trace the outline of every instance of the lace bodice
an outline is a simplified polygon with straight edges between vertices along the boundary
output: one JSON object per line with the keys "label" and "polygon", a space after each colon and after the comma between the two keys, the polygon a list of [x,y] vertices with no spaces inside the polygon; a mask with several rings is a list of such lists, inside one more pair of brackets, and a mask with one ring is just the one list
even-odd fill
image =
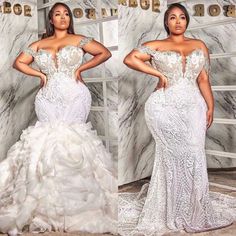
{"label": "lace bodice", "polygon": [[202,49],[198,48],[194,50],[186,56],[184,64],[183,59],[181,54],[179,52],[170,50],[166,51],[157,51],[147,46],[143,45],[134,49],[141,51],[139,52],[145,53],[151,56],[151,63],[153,66],[155,68],[167,77],[168,81],[168,85],[169,87],[184,80],[196,86],[196,80],[200,72],[205,69],[207,74],[209,74],[210,66],[209,58],[205,55]]}
{"label": "lace bodice", "polygon": [[48,76],[46,86],[40,89],[35,98],[35,110],[39,121],[44,122],[51,122],[60,121],[68,123],[85,123],[89,114],[91,105],[91,95],[86,85],[81,82],[75,80],[75,71],[82,63],[83,57],[84,55],[83,46],[91,41],[92,37],[83,37],[78,46],[68,45],[60,49],[56,54],[56,58],[54,59],[52,54],[46,50],[40,48],[37,52],[29,47],[23,51],[23,52],[31,55],[41,71]]}
{"label": "lace bodice", "polygon": [[68,45],[60,49],[56,54],[56,58],[53,58],[53,55],[48,51],[44,49],[40,49],[37,51],[34,50],[30,47],[26,48],[23,52],[29,54],[34,57],[34,60],[38,66],[40,70],[50,78],[53,74],[57,72],[61,72],[64,73],[70,77],[74,77],[75,71],[81,64],[84,56],[83,46],[93,40],[93,38],[91,37],[83,37],[80,41],[78,46],[70,45]]}

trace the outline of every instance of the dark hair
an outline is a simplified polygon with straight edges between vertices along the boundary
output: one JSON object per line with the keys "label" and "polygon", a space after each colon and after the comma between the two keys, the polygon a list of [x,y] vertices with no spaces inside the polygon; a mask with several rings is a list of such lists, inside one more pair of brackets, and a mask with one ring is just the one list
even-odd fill
{"label": "dark hair", "polygon": [[172,3],[174,4],[170,4],[167,9],[164,15],[164,26],[167,33],[169,36],[170,32],[169,29],[166,23],[167,23],[168,17],[171,10],[176,7],[183,11],[183,12],[185,15],[187,22],[186,28],[187,28],[189,24],[190,18],[189,14],[187,10],[184,6],[179,3]]}
{"label": "dark hair", "polygon": [[70,34],[75,34],[74,30],[73,17],[72,13],[70,9],[67,4],[60,2],[58,2],[53,5],[48,14],[48,16],[46,24],[46,33],[41,37],[44,38],[49,37],[53,35],[55,31],[54,29],[54,25],[49,21],[51,21],[53,17],[53,13],[56,7],[60,5],[66,8],[69,14],[70,19],[70,23],[68,28],[67,31]]}

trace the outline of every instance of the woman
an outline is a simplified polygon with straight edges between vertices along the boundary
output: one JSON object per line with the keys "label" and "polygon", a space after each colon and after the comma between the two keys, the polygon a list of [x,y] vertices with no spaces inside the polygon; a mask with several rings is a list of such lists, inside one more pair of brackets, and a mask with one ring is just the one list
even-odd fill
{"label": "woman", "polygon": [[[168,35],[167,39],[150,41],[131,51],[124,59],[124,63],[131,68],[159,78],[156,88],[145,104],[145,118],[156,144],[156,150],[154,166],[146,198],[145,193],[146,185],[141,191],[137,197],[125,193],[120,195],[119,218],[119,234],[124,235],[161,235],[167,232],[185,230],[189,232],[199,232],[227,226],[232,223],[231,217],[218,216],[213,210],[209,195],[207,169],[204,145],[206,131],[211,125],[213,120],[214,102],[209,79],[209,54],[206,45],[200,40],[188,38],[184,35],[189,23],[189,16],[185,7],[180,4],[173,4],[168,7],[164,17],[164,24]],[[152,67],[144,62],[151,61]]]}
{"label": "woman", "polygon": [[[32,232],[57,231],[75,232],[80,231],[95,233],[103,233],[107,232],[116,233],[117,210],[117,187],[116,172],[112,158],[103,145],[96,132],[92,128],[90,123],[86,123],[91,104],[91,94],[81,78],[81,72],[96,66],[107,60],[111,55],[107,48],[91,38],[74,34],[72,13],[65,3],[55,3],[48,14],[49,21],[46,38],[33,43],[16,58],[14,67],[25,74],[41,78],[41,88],[35,97],[35,108],[38,120],[35,126],[30,127],[23,131],[19,141],[9,150],[7,157],[0,165],[0,232],[16,235],[24,230]],[[92,59],[82,64],[83,57],[86,52],[94,55]],[[39,70],[30,67],[32,61],[36,62]]]}

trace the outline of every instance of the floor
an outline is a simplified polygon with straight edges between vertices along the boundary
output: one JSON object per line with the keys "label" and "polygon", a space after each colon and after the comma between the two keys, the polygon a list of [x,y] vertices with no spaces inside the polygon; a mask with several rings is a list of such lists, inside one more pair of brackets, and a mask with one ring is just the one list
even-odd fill
{"label": "floor", "polygon": [[[44,233],[39,235],[42,236],[113,236],[110,234],[98,234],[82,233],[63,233],[55,232],[52,232],[48,233]],[[21,234],[21,236],[38,236],[38,234],[24,233],[25,234]],[[8,235],[4,235],[2,236],[6,236]]]}

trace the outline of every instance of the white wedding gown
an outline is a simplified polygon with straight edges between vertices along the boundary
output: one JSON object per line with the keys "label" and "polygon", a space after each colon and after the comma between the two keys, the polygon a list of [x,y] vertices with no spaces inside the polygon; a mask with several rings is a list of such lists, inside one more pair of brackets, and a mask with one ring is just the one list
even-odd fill
{"label": "white wedding gown", "polygon": [[148,235],[158,236],[170,232],[177,232],[183,230],[190,232],[200,232],[220,228],[230,225],[236,218],[236,198],[217,193],[209,192],[209,187],[205,152],[206,118],[207,105],[199,89],[197,82],[197,78],[201,71],[205,69],[208,74],[210,69],[209,59],[204,53],[202,49],[196,49],[186,56],[186,62],[184,66],[181,54],[174,51],[156,51],[145,45],[136,48],[136,50],[151,55],[151,64],[168,78],[168,86],[165,90],[161,89],[152,93],[145,104],[145,117],[147,125],[151,132],[156,144],[156,150],[154,164],[150,183],[144,185],[139,193],[119,193],[119,226],[118,231],[120,235]]}
{"label": "white wedding gown", "polygon": [[106,150],[96,132],[92,127],[90,122],[86,123],[91,104],[91,95],[87,87],[81,82],[75,82],[75,70],[81,65],[84,54],[82,47],[91,41],[91,37],[83,37],[77,46],[65,46],[57,54],[56,62],[48,51],[41,49],[37,52],[29,47],[23,52],[33,56],[34,60],[42,72],[46,74],[48,81],[46,87],[41,88],[35,97],[35,108],[38,119],[37,123],[23,131],[19,141],[11,147],[5,160],[0,163],[0,232],[14,234],[23,230],[34,232],[54,231],[69,232],[83,231],[92,233],[117,232],[117,175],[115,166],[111,156]]}

